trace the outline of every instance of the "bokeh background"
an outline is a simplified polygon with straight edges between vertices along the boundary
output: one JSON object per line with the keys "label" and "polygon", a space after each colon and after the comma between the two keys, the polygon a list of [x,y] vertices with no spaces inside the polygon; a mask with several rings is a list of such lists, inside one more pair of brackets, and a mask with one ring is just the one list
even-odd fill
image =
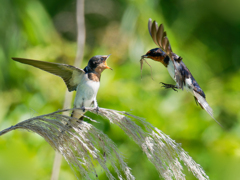
{"label": "bokeh background", "polygon": [[[195,161],[201,165],[211,179],[216,180],[226,179],[231,180],[239,179],[240,173],[240,13],[240,1],[236,0],[225,1],[221,0],[201,1],[187,0],[183,1],[171,0],[86,0],[85,5],[86,43],[84,57],[81,68],[86,66],[89,58],[95,55],[112,54],[107,64],[115,71],[106,70],[102,75],[100,88],[97,100],[100,107],[127,111],[144,118],[167,134],[184,148]],[[66,88],[61,78],[29,66],[14,62],[10,57],[22,57],[47,61],[73,64],[76,53],[76,0],[17,0],[13,1],[1,0],[0,15],[0,130],[34,116],[52,112],[62,108]],[[17,130],[0,137],[0,179],[50,180],[55,151],[39,136],[29,132]],[[225,128],[221,128],[203,109],[196,105],[191,94],[184,91],[175,92],[161,88],[160,82],[173,83],[166,69],[162,64],[148,60],[153,69],[153,81],[151,77],[151,72],[148,66],[144,65],[142,81],[140,73],[140,56],[144,54],[150,49],[156,47],[148,33],[147,24],[149,17],[164,25],[174,52],[181,56],[197,81],[205,92],[207,100],[214,111],[215,117]],[[100,122],[93,124],[103,131],[115,142],[125,157],[136,179],[159,179],[158,174],[141,150],[132,140],[127,137],[121,129],[105,120],[89,113],[87,114]],[[65,160],[63,160],[59,180],[76,179]],[[195,179],[186,169],[187,179]],[[100,171],[99,178],[106,179],[104,172]]]}

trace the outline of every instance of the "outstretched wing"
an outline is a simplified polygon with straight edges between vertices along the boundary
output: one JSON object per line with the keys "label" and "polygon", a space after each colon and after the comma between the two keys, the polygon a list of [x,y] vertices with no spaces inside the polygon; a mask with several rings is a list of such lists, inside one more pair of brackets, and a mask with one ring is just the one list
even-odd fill
{"label": "outstretched wing", "polygon": [[177,62],[174,60],[178,60],[181,61],[181,57],[178,57],[174,52],[173,54],[172,49],[168,40],[166,31],[164,31],[163,23],[162,25],[161,23],[159,27],[156,21],[152,21],[151,17],[148,22],[148,29],[151,36],[156,45],[160,47],[167,55],[171,60],[174,66],[175,72],[175,77],[174,75],[175,80],[180,88],[183,89],[184,78],[178,68]]}
{"label": "outstretched wing", "polygon": [[77,86],[80,82],[81,80],[81,76],[85,73],[84,70],[80,69],[70,65],[64,64],[47,62],[35,60],[26,59],[22,58],[12,58],[13,60],[26,64],[31,65],[38,68],[43,70],[61,77],[64,81],[67,86],[68,90],[71,91],[76,90]]}
{"label": "outstretched wing", "polygon": [[213,114],[213,110],[212,109],[207,102],[206,99],[197,92],[193,91],[195,97],[197,101],[200,105],[213,119],[221,126],[223,126],[214,118]]}

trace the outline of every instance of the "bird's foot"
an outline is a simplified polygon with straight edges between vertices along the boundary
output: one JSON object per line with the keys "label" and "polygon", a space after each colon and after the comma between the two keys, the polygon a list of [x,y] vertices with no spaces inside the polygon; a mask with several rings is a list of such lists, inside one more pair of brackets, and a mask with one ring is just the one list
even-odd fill
{"label": "bird's foot", "polygon": [[197,98],[194,96],[193,96],[195,100],[197,107],[199,103],[198,102]]}
{"label": "bird's foot", "polygon": [[85,106],[82,106],[81,108],[84,113],[86,111]]}
{"label": "bird's foot", "polygon": [[97,115],[99,112],[99,107],[97,105],[96,109]]}
{"label": "bird's foot", "polygon": [[159,82],[163,85],[161,86],[165,88],[165,89],[172,88],[173,90],[179,92],[177,91],[178,87],[176,85],[168,84],[161,82]]}
{"label": "bird's foot", "polygon": [[82,103],[81,108],[84,113],[86,109],[85,110],[84,102],[84,98],[82,98]]}

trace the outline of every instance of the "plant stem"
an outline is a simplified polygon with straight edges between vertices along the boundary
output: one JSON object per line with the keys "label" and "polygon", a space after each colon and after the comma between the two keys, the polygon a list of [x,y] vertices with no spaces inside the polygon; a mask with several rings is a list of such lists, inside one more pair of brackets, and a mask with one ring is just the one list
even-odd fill
{"label": "plant stem", "polygon": [[[84,10],[84,0],[77,0],[76,12],[77,26],[77,30],[78,34],[77,39],[77,51],[75,60],[74,64],[76,67],[80,67],[83,58],[85,41],[85,29]],[[55,156],[52,173],[51,178],[51,180],[58,180],[59,174],[60,173],[61,161],[62,157],[60,153],[56,151]],[[72,101],[72,93],[71,93],[66,90],[65,97],[64,106],[63,104],[63,109],[67,109],[70,108]],[[68,112],[63,112],[63,115],[68,115]]]}

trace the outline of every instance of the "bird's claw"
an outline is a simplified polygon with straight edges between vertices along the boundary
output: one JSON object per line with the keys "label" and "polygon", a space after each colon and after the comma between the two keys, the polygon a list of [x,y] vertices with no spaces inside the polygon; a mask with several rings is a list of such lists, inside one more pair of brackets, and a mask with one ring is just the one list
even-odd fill
{"label": "bird's claw", "polygon": [[85,106],[82,106],[81,108],[84,113],[86,111]]}
{"label": "bird's claw", "polygon": [[99,112],[99,107],[97,105],[96,109],[97,115]]}
{"label": "bird's claw", "polygon": [[163,83],[164,82],[159,82],[163,85],[161,86],[164,87],[166,89],[171,88],[175,91],[178,92],[177,89],[177,87],[175,85]]}

